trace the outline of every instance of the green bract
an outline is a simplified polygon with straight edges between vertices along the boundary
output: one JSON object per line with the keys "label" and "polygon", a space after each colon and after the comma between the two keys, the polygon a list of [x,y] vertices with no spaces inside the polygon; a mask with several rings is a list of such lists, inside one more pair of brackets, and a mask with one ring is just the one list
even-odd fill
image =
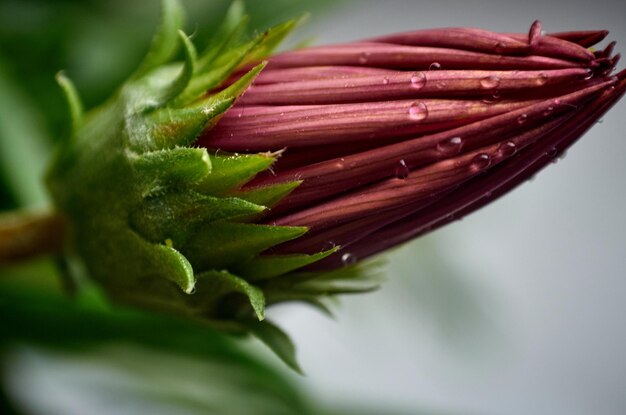
{"label": "green bract", "polygon": [[[85,114],[71,82],[61,73],[57,79],[67,95],[73,121],[72,134],[63,143],[48,173],[48,186],[58,210],[67,216],[71,227],[70,255],[77,255],[84,263],[90,276],[115,300],[192,317],[231,329],[251,331],[268,343],[291,367],[296,367],[291,342],[278,328],[263,321],[266,304],[299,299],[323,307],[318,296],[363,289],[335,285],[336,280],[360,280],[364,276],[354,266],[325,274],[293,272],[334,252],[335,248],[313,255],[258,255],[273,246],[300,236],[308,230],[303,227],[271,226],[252,223],[257,217],[296,187],[300,182],[283,183],[249,191],[240,190],[242,185],[273,164],[277,154],[232,154],[193,147],[199,133],[215,124],[254,80],[265,64],[257,65],[233,84],[213,94],[205,92],[215,89],[240,65],[266,57],[297,22],[291,21],[273,28],[249,41],[240,42],[246,20],[240,3],[236,2],[206,52],[198,56],[189,38],[181,31],[182,11],[177,1],[167,0],[164,4],[164,20],[145,60],[133,75],[107,102]],[[182,44],[185,59],[183,63],[170,63]]]}

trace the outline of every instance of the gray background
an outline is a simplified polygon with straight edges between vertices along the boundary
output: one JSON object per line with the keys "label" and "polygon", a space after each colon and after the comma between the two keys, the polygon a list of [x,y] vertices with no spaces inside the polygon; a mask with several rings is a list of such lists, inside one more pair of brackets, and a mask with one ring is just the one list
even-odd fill
{"label": "gray background", "polygon": [[[388,256],[388,281],[378,293],[344,299],[334,321],[301,306],[284,306],[269,313],[292,334],[299,348],[299,357],[309,377],[303,383],[322,400],[341,403],[345,400],[387,402],[394,407],[429,408],[460,413],[505,414],[626,414],[626,329],[624,325],[626,285],[626,218],[624,214],[626,202],[626,101],[619,104],[560,161],[506,197],[459,222],[405,246]],[[505,1],[355,1],[337,9],[333,15],[314,18],[299,32],[298,40],[317,34],[317,43],[327,43],[416,28],[455,26],[475,26],[500,31],[526,32],[534,19],[541,19],[546,31],[605,28],[611,30],[610,38],[619,41],[616,51],[626,52],[626,5],[616,1]]]}

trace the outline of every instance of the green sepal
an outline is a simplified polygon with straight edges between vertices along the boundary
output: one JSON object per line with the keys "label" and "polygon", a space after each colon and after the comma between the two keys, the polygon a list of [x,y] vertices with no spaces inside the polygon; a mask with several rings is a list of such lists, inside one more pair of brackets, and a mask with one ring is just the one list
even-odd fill
{"label": "green sepal", "polygon": [[157,269],[167,271],[159,274],[164,275],[166,278],[175,283],[187,294],[191,294],[194,290],[196,280],[194,276],[193,268],[185,256],[172,247],[165,245],[161,245],[155,244],[153,250],[147,251],[152,266]]}
{"label": "green sepal", "polygon": [[193,191],[179,191],[145,199],[140,207],[130,215],[131,226],[145,238],[154,242],[161,242],[168,239],[173,241],[174,246],[184,245],[192,231],[199,225],[222,220],[233,220],[260,214],[266,208],[237,198],[217,198],[200,194]]}
{"label": "green sepal", "polygon": [[227,54],[229,58],[221,63],[219,57],[211,63],[210,68],[196,74],[185,91],[175,102],[180,105],[191,101],[196,97],[206,91],[214,89],[220,86],[233,72],[253,49],[254,49],[260,41],[257,39],[231,50]]}
{"label": "green sepal", "polygon": [[264,288],[268,301],[274,303],[280,298],[287,302],[291,298],[300,298],[304,296],[333,296],[339,294],[351,294],[371,292],[378,289],[382,278],[378,271],[380,265],[380,261],[367,261],[329,271],[294,272],[268,280]]}
{"label": "green sepal", "polygon": [[295,346],[287,334],[275,325],[266,320],[261,322],[249,320],[241,323],[246,328],[257,338],[265,344],[288,366],[298,373],[302,375],[304,374],[302,370],[297,363]]}
{"label": "green sepal", "polygon": [[331,249],[311,255],[301,254],[277,255],[271,255],[259,256],[241,266],[235,266],[236,272],[248,280],[253,281],[258,281],[270,279],[287,273],[318,261],[338,251],[341,248],[337,246]]}
{"label": "green sepal", "polygon": [[245,3],[241,0],[233,0],[226,14],[222,20],[222,23],[216,33],[212,36],[211,41],[199,59],[196,71],[199,73],[203,72],[210,68],[215,58],[231,48],[235,44],[239,41],[245,30],[250,19],[245,13]]}
{"label": "green sepal", "polygon": [[253,187],[234,191],[231,195],[248,201],[257,204],[269,207],[273,207],[302,183],[301,179],[300,181],[293,181],[274,184],[266,186]]}
{"label": "green sepal", "polygon": [[184,19],[184,12],[179,0],[162,0],[162,19],[160,27],[154,36],[149,51],[139,67],[131,77],[131,79],[136,79],[141,77],[153,70],[170,61],[176,54],[180,45],[179,40],[179,31],[182,27]]}
{"label": "green sepal", "polygon": [[128,157],[135,172],[137,183],[143,197],[162,192],[169,187],[176,185],[189,185],[199,182],[211,172],[211,163],[206,149],[198,148],[176,148],[172,149],[155,151],[141,154],[129,153]]}
{"label": "green sepal", "polygon": [[292,19],[268,29],[263,35],[263,39],[258,45],[252,53],[250,53],[242,63],[244,64],[261,60],[269,56],[291,31],[308,19],[309,15],[308,14],[304,14],[297,18]]}
{"label": "green sepal", "polygon": [[[265,304],[265,298],[261,289],[252,285],[243,279],[226,271],[209,270],[198,274],[198,290],[211,296],[216,299],[220,299],[229,294],[234,293],[239,293],[246,296],[259,321],[264,320]],[[213,308],[218,308],[220,304],[213,304]],[[204,306],[209,305],[205,302]]]}
{"label": "green sepal", "polygon": [[209,155],[213,168],[212,174],[206,177],[197,186],[198,191],[203,193],[217,196],[227,194],[229,191],[234,190],[246,183],[259,173],[268,169],[275,161],[275,156],[271,153],[249,154],[233,154],[218,152],[220,153]]}
{"label": "green sepal", "polygon": [[79,129],[83,122],[84,108],[79,95],[73,83],[62,71],[56,74],[56,80],[64,93],[68,106],[71,118],[72,132],[75,133]]}
{"label": "green sepal", "polygon": [[196,50],[188,36],[183,31],[178,32],[182,43],[185,57],[184,63],[177,76],[166,85],[160,87],[157,94],[143,99],[143,107],[139,110],[147,111],[162,107],[180,95],[187,87],[192,79],[195,63],[197,56]]}
{"label": "green sepal", "polygon": [[235,99],[234,97],[223,99],[217,99],[214,95],[194,105],[177,109],[165,108],[158,110],[148,114],[146,122],[148,123],[152,140],[152,145],[157,148],[171,148],[177,146],[184,146],[192,144],[201,132],[211,124],[212,120],[218,117],[231,107]]}
{"label": "green sepal", "polygon": [[[296,294],[291,292],[287,293],[273,292],[267,293],[270,295],[266,297],[266,308],[274,304],[299,302],[308,304],[325,315],[331,318],[335,318],[335,316],[329,305],[325,304],[319,296],[308,294]],[[325,300],[336,299],[336,297],[324,297]]]}
{"label": "green sepal", "polygon": [[216,269],[223,269],[249,260],[261,252],[266,250],[273,246],[296,238],[302,235],[308,230],[304,227],[275,226],[241,223],[225,223],[218,222],[201,226],[181,250],[197,270]]}

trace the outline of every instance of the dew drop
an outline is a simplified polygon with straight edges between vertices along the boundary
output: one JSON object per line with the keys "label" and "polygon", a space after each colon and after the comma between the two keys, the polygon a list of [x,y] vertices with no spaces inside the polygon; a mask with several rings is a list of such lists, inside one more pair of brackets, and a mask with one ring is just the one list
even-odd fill
{"label": "dew drop", "polygon": [[498,42],[495,46],[495,52],[498,54],[502,54],[506,49],[506,45],[502,42]]}
{"label": "dew drop", "polygon": [[384,86],[385,85],[388,85],[390,81],[389,80],[387,77],[384,77],[382,82]]}
{"label": "dew drop", "polygon": [[587,72],[585,76],[584,75],[584,80],[589,80],[593,78],[594,74],[593,70],[591,69],[587,69]]}
{"label": "dew drop", "polygon": [[426,105],[424,103],[420,102],[414,102],[409,108],[409,117],[414,120],[419,121],[425,119],[428,115],[428,109]]}
{"label": "dew drop", "polygon": [[329,240],[324,243],[323,249],[324,251],[333,249],[337,246],[335,242]]}
{"label": "dew drop", "polygon": [[189,294],[193,295],[194,294],[197,292],[197,288],[195,286],[190,290]]}
{"label": "dew drop", "polygon": [[556,147],[552,147],[546,154],[548,157],[552,158],[556,158],[558,154],[558,149]]}
{"label": "dew drop", "polygon": [[554,106],[549,106],[543,113],[544,116],[548,116],[552,114],[554,111]]}
{"label": "dew drop", "polygon": [[494,89],[498,87],[500,83],[500,78],[492,75],[493,76],[488,76],[480,80],[480,83],[483,88],[488,89]]}
{"label": "dew drop", "polygon": [[521,114],[517,119],[517,123],[521,125],[522,124],[526,123],[528,120],[528,115],[526,114]]}
{"label": "dew drop", "polygon": [[540,73],[537,78],[536,80],[536,84],[539,86],[542,86],[546,84],[548,80],[548,75],[544,73]]}
{"label": "dew drop", "polygon": [[517,150],[517,148],[516,144],[512,141],[508,141],[503,143],[499,146],[499,151],[501,155],[507,157],[511,156],[515,154]]}
{"label": "dew drop", "polygon": [[499,102],[501,98],[501,96],[500,92],[496,90],[489,96],[483,99],[482,102],[486,103],[487,104],[493,104]]}
{"label": "dew drop", "polygon": [[483,170],[487,168],[491,165],[491,158],[488,154],[484,153],[483,153],[476,155],[472,160],[471,164],[472,168],[473,168],[477,170]]}
{"label": "dew drop", "polygon": [[395,176],[400,179],[405,179],[408,177],[409,173],[409,168],[406,163],[405,160],[401,159],[397,164],[395,168]]}
{"label": "dew drop", "polygon": [[601,118],[599,120],[598,118],[597,124],[602,124],[604,120]]}
{"label": "dew drop", "polygon": [[441,64],[437,62],[430,63],[429,70],[433,71],[434,70],[440,70],[441,68]]}
{"label": "dew drop", "polygon": [[410,80],[412,88],[419,89],[423,88],[426,83],[426,75],[422,72],[417,72],[412,75]]}
{"label": "dew drop", "polygon": [[437,145],[437,150],[442,154],[448,156],[458,154],[461,150],[463,143],[461,137],[451,137],[453,138],[448,138],[440,141]]}
{"label": "dew drop", "polygon": [[359,56],[358,61],[359,63],[363,65],[367,63],[369,58],[370,54],[369,52],[364,52]]}
{"label": "dew drop", "polygon": [[357,260],[356,256],[350,253],[345,253],[341,256],[341,260],[344,266],[349,266],[354,264],[358,261]]}

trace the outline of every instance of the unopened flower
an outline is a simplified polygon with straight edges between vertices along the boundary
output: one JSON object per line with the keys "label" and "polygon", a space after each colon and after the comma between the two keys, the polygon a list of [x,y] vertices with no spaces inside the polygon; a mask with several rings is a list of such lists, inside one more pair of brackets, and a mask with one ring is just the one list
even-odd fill
{"label": "unopened flower", "polygon": [[[375,287],[364,259],[470,213],[528,179],[576,141],[626,90],[626,72],[610,76],[620,55],[612,56],[613,44],[601,52],[586,49],[604,38],[607,32],[593,31],[543,35],[537,21],[527,34],[502,34],[467,28],[416,31],[345,44],[307,48],[266,57],[295,22],[276,27],[250,41],[239,43],[241,28],[235,7],[207,51],[198,57],[190,40],[179,31],[180,11],[175,1],[165,1],[165,22],[142,66],[107,103],[83,116],[76,93],[66,77],[59,78],[70,100],[75,127],[50,170],[49,186],[57,207],[71,221],[71,253],[81,257],[90,275],[117,301],[175,312],[235,330],[250,330],[267,342],[292,365],[291,346],[280,330],[262,321],[266,305],[297,300],[324,308],[321,298],[341,293],[366,291]],[[169,63],[179,42],[184,46],[185,63]]]}

